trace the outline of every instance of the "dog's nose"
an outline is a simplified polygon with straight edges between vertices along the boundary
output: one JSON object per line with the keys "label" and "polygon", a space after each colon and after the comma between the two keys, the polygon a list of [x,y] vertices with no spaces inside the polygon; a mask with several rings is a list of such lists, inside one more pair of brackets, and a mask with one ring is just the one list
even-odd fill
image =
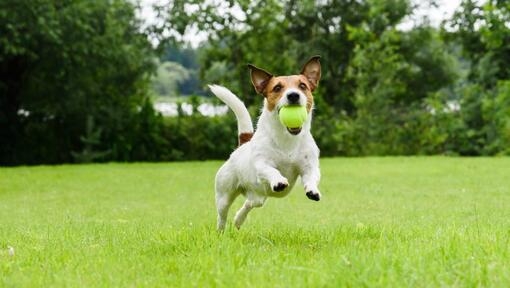
{"label": "dog's nose", "polygon": [[295,92],[292,92],[287,95],[287,98],[290,104],[298,104],[299,102],[300,95],[299,94]]}

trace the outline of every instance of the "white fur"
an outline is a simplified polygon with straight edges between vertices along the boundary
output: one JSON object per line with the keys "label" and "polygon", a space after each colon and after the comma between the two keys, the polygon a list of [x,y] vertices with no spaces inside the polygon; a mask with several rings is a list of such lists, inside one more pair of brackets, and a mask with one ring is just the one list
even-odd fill
{"label": "white fur", "polygon": [[[238,229],[242,225],[249,211],[255,207],[261,207],[268,197],[284,197],[290,192],[300,175],[306,194],[310,199],[319,200],[320,196],[318,185],[320,179],[319,160],[319,150],[310,132],[311,120],[311,112],[304,124],[301,132],[297,135],[291,135],[278,119],[278,108],[270,112],[267,108],[267,102],[265,104],[257,124],[257,129],[250,141],[238,147],[217,172],[215,185],[218,216],[217,227],[221,232],[225,227],[228,211],[233,201],[242,193],[247,199],[240,210],[235,214],[234,223]],[[251,119],[243,103],[231,92],[225,87],[213,85],[210,90],[226,103],[234,112],[239,122],[239,133],[252,131]],[[286,97],[282,97],[277,106],[285,105]],[[282,191],[275,191],[273,187],[286,186]],[[306,104],[306,99],[300,99],[300,103]],[[300,98],[306,97],[300,93]]]}
{"label": "white fur", "polygon": [[237,97],[228,89],[222,86],[216,85],[208,85],[211,91],[228,106],[229,106],[236,116],[238,125],[238,129],[239,133],[253,133],[253,127],[250,115],[243,102]]}

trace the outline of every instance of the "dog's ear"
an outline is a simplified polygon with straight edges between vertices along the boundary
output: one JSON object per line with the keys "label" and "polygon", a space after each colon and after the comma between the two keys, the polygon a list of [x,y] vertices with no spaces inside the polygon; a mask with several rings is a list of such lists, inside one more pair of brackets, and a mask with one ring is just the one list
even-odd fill
{"label": "dog's ear", "polygon": [[312,92],[318,85],[318,83],[321,77],[321,67],[319,59],[320,59],[320,56],[316,55],[318,56],[314,56],[308,60],[301,70],[301,74],[305,76],[308,80],[312,86],[311,88]]}
{"label": "dog's ear", "polygon": [[262,94],[263,92],[273,75],[262,69],[250,64],[248,64],[249,69],[250,67],[251,80],[256,92]]}

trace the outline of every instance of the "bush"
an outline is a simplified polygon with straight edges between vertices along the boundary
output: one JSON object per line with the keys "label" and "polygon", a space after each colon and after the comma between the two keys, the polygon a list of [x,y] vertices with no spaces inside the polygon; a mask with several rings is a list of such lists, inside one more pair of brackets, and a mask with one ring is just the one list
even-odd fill
{"label": "bush", "polygon": [[210,117],[202,116],[197,112],[190,116],[182,115],[165,118],[163,127],[162,136],[167,143],[166,152],[161,160],[195,160],[218,159],[226,159],[229,155],[237,146],[237,128],[236,119],[231,115]]}

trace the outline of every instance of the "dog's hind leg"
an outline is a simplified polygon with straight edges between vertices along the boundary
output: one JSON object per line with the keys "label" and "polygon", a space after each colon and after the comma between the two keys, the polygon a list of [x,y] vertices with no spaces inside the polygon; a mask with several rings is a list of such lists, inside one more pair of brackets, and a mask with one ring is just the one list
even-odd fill
{"label": "dog's hind leg", "polygon": [[248,193],[248,198],[244,203],[243,205],[237,212],[234,219],[235,226],[239,229],[244,222],[246,218],[248,213],[254,208],[263,206],[264,203],[266,199],[266,197],[255,197],[249,194]]}
{"label": "dog's hind leg", "polygon": [[216,204],[218,216],[217,217],[217,230],[219,231],[223,231],[225,227],[227,219],[228,212],[231,205],[237,196],[239,194],[222,193],[218,191],[216,193]]}
{"label": "dog's hind leg", "polygon": [[217,231],[223,231],[225,227],[227,219],[228,212],[231,205],[240,193],[240,192],[237,186],[237,181],[232,170],[232,166],[227,161],[219,170],[216,176],[215,183],[215,194],[217,213],[218,213],[217,220]]}

